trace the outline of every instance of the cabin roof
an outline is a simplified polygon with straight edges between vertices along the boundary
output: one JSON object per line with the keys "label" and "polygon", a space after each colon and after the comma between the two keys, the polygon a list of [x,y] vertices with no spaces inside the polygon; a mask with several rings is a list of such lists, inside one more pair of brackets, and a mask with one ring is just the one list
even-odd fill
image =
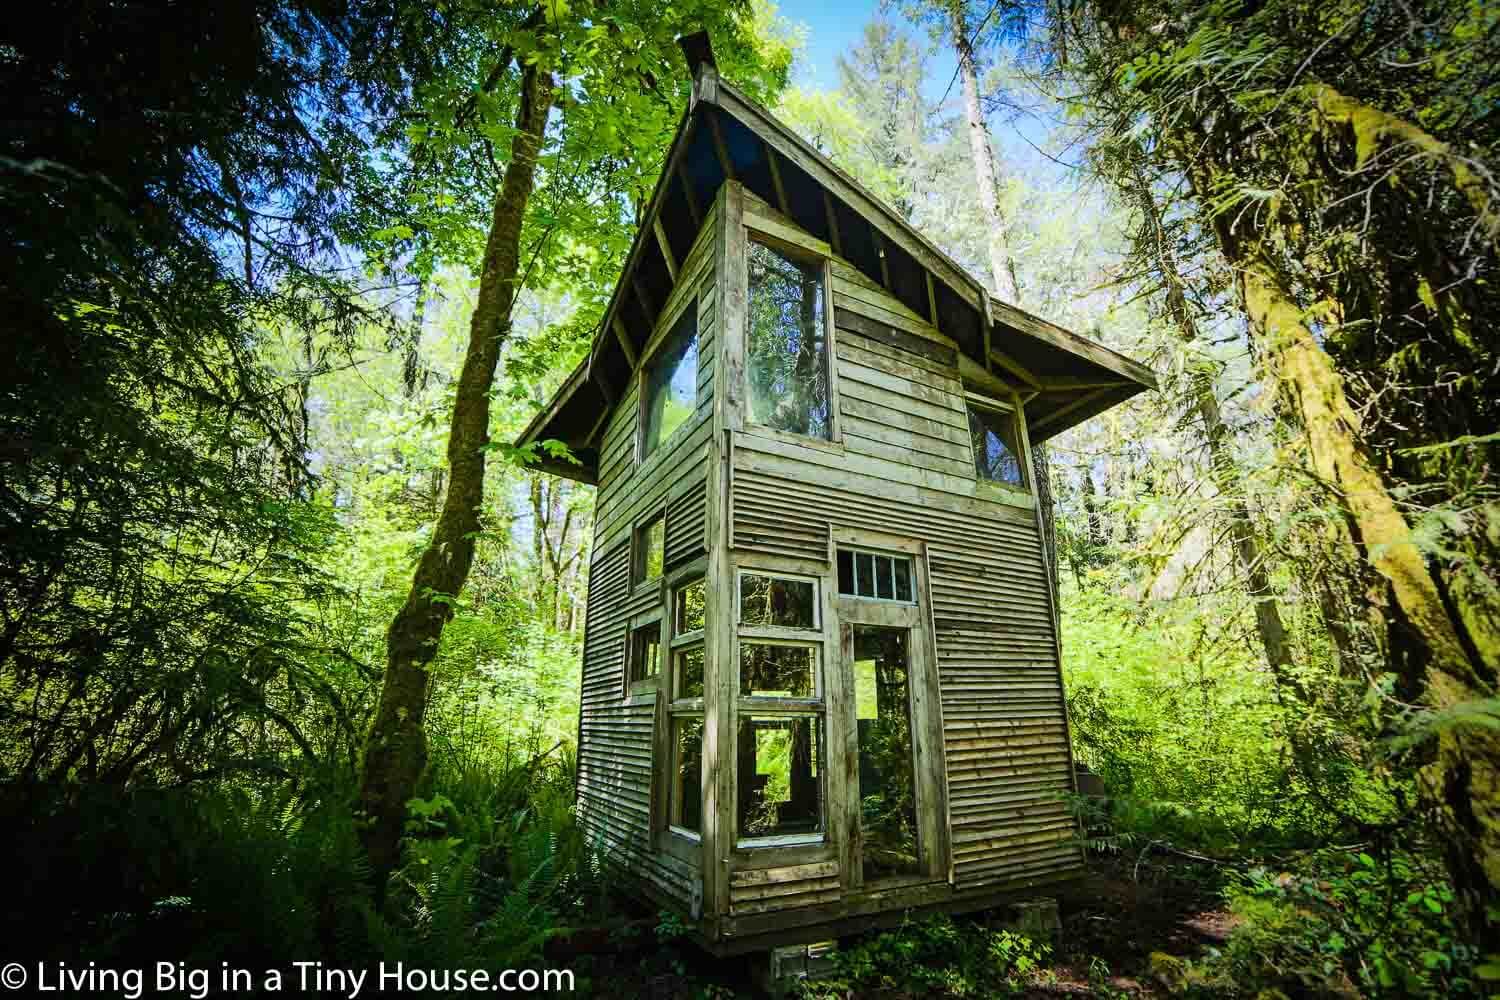
{"label": "cabin roof", "polygon": [[590,352],[521,434],[519,445],[554,439],[567,443],[578,463],[542,454],[531,464],[548,472],[589,483],[596,482],[604,417],[626,392],[634,365],[672,288],[676,265],[685,259],[722,184],[732,178],[822,241],[836,245],[844,259],[955,341],[962,355],[1014,384],[1022,399],[1033,441],[1042,441],[1158,384],[1152,371],[1124,355],[1000,300],[894,211],[763,108],[720,79],[711,61],[698,65],[690,104],[682,118]]}

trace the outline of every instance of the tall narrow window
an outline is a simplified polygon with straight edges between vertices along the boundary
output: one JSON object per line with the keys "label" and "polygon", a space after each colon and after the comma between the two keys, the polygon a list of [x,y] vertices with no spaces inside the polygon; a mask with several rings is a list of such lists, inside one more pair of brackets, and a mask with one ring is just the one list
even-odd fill
{"label": "tall narrow window", "polygon": [[707,615],[707,591],[705,578],[674,581],[667,620],[671,626],[668,715],[670,748],[667,822],[674,835],[692,840],[700,838],[702,825],[702,761],[706,654],[704,638]]}
{"label": "tall narrow window", "polygon": [[824,439],[830,438],[832,421],[824,311],[826,307],[822,263],[794,260],[761,243],[748,243],[749,300],[746,371],[751,421],[789,433]]}
{"label": "tall narrow window", "polygon": [[696,303],[689,303],[647,367],[643,384],[644,398],[642,420],[642,457],[649,456],[689,420],[697,406],[698,348]]}
{"label": "tall narrow window", "polygon": [[631,634],[628,653],[629,657],[629,680],[632,684],[655,677],[660,673],[661,657],[661,622],[653,622],[634,630]]}
{"label": "tall narrow window", "polygon": [[908,641],[910,633],[907,629],[854,625],[852,635],[863,872],[865,880],[920,873],[915,780],[910,704]]}
{"label": "tall narrow window", "polygon": [[1025,470],[1020,458],[1022,453],[1018,439],[1016,424],[1013,414],[971,406],[968,410],[976,473],[982,479],[1022,488],[1026,486]]}

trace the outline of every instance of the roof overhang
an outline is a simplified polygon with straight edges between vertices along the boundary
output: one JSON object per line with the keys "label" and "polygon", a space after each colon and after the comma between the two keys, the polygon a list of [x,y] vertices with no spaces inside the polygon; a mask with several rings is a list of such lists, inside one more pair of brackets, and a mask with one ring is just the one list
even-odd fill
{"label": "roof overhang", "polygon": [[734,179],[816,237],[953,341],[969,369],[1014,390],[1022,399],[1033,440],[1042,441],[1157,384],[1151,370],[1106,347],[992,297],[983,284],[926,239],[895,212],[765,110],[719,78],[711,62],[698,65],[690,104],[676,130],[662,170],[588,355],[521,435],[519,445],[554,439],[568,445],[578,464],[540,454],[532,466],[589,484],[597,480],[599,442],[608,413],[625,392],[639,355],[672,288],[678,263],[684,260],[724,182]]}

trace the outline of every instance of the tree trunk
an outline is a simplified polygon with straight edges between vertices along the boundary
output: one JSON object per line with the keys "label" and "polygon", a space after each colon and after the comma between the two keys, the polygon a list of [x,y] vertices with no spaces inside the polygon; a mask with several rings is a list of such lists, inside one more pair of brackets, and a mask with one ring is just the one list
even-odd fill
{"label": "tree trunk", "polygon": [[[1230,434],[1217,401],[1211,372],[1199,371],[1190,375],[1193,405],[1202,422],[1209,456],[1211,479],[1228,504],[1228,515],[1237,558],[1245,577],[1246,589],[1254,604],[1257,629],[1269,668],[1279,679],[1292,681],[1290,648],[1280,610],[1272,590],[1262,548],[1246,503],[1238,468],[1230,449]],[[1132,156],[1130,181],[1142,212],[1153,259],[1165,288],[1166,310],[1182,341],[1189,344],[1199,341],[1201,335],[1190,308],[1175,254],[1158,205],[1139,161]],[[1299,696],[1307,694],[1293,682]]]}
{"label": "tree trunk", "polygon": [[429,689],[429,667],[473,561],[482,505],[491,392],[502,345],[510,332],[520,255],[520,238],[553,94],[551,74],[532,65],[523,70],[510,162],[495,201],[465,358],[457,387],[447,452],[450,475],[446,497],[430,540],[419,561],[407,599],[388,628],[385,678],[377,713],[367,741],[360,794],[365,821],[361,835],[379,888],[398,863],[407,802],[414,794],[428,759],[423,718]]}
{"label": "tree trunk", "polygon": [[965,5],[955,0],[950,9],[954,45],[963,87],[965,113],[979,196],[987,224],[989,257],[997,296],[1008,303],[1018,304],[1020,300],[1015,262],[1009,247],[1008,228],[999,205],[999,177],[988,128],[980,104],[978,75],[972,46],[964,16]]}
{"label": "tree trunk", "polygon": [[[1399,622],[1391,631],[1391,666],[1421,701],[1438,713],[1473,711],[1480,700],[1496,698],[1494,662],[1488,662],[1452,615],[1405,518],[1362,445],[1355,415],[1331,357],[1323,351],[1271,264],[1237,241],[1222,218],[1216,228],[1227,257],[1236,265],[1250,323],[1305,434],[1312,467],[1342,507],[1352,535],[1369,564],[1387,584]],[[1486,916],[1500,906],[1500,733],[1486,726],[1450,717],[1437,727],[1431,761],[1417,774],[1422,801],[1445,838],[1446,861],[1465,922],[1489,954],[1500,950],[1500,928]]]}

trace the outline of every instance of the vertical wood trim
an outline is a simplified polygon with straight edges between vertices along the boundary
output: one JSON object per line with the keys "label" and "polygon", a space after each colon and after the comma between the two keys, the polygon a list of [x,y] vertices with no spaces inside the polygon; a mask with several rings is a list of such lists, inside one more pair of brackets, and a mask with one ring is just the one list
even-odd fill
{"label": "vertical wood trim", "polygon": [[[1060,616],[1056,601],[1056,590],[1053,585],[1053,575],[1056,571],[1049,556],[1045,528],[1046,523],[1041,508],[1041,492],[1033,480],[1029,484],[1035,501],[1033,505],[1034,520],[1045,575],[1044,588],[1053,635],[1058,695],[1060,700],[1068,770],[1068,783],[1074,795],[1078,794],[1076,767],[1071,736],[1071,729],[1062,672],[1060,628]],[[1022,445],[1024,466],[1034,481],[1036,474],[1029,437],[1029,429],[1019,395],[1013,392],[1016,425],[1019,439]],[[1080,819],[1075,817],[1080,844],[1079,853],[1083,855],[1084,830]]]}
{"label": "vertical wood trim", "polygon": [[830,442],[843,443],[843,422],[839,389],[838,359],[836,325],[834,321],[833,296],[833,272],[831,259],[824,258],[823,265],[825,337],[830,416]]}
{"label": "vertical wood trim", "polygon": [[746,257],[746,235],[743,223],[743,189],[738,182],[727,182],[721,189],[720,232],[722,236],[717,255],[719,290],[716,307],[719,317],[719,366],[715,376],[716,426],[718,430],[738,430],[742,427],[745,389],[744,362],[745,327],[748,293],[748,263]]}
{"label": "vertical wood trim", "polygon": [[941,333],[935,295],[934,280],[931,271],[923,270],[929,315],[929,320],[932,326]]}
{"label": "vertical wood trim", "polygon": [[882,289],[883,287],[888,293],[891,289],[891,284],[885,243],[877,229],[871,225],[871,236],[879,262]]}
{"label": "vertical wood trim", "polygon": [[[829,730],[837,725],[840,736],[838,743],[843,745],[839,770],[841,774],[842,794],[838,799],[830,795],[831,802],[841,806],[841,840],[837,840],[845,890],[856,890],[863,886],[861,804],[858,791],[857,721],[854,717],[853,705],[845,704],[841,698],[837,714],[829,706]],[[830,658],[836,660],[841,686],[845,675],[852,676],[853,650],[853,623],[837,622],[837,643],[829,644],[836,654]]]}
{"label": "vertical wood trim", "polygon": [[729,907],[729,869],[733,843],[732,772],[735,757],[731,715],[734,703],[730,597],[733,572],[729,559],[729,533],[732,529],[729,475],[732,415],[738,411],[734,397],[742,390],[730,377],[730,328],[743,320],[743,298],[736,309],[732,292],[735,245],[743,261],[741,202],[737,186],[732,181],[722,186],[716,204],[714,246],[716,339],[712,427],[705,501],[705,545],[707,550],[705,628],[705,686],[702,859],[704,933],[713,941],[720,938]]}
{"label": "vertical wood trim", "polygon": [[993,319],[990,296],[985,294],[983,300],[983,314],[982,318],[983,326],[982,334],[984,358],[984,364],[987,371],[993,371],[993,363],[991,355],[992,344]]}
{"label": "vertical wood trim", "polygon": [[929,749],[929,762],[933,769],[932,784],[937,798],[930,812],[943,818],[934,846],[932,874],[942,874],[951,885],[956,880],[952,846],[953,819],[947,777],[946,744],[941,692],[941,679],[935,620],[935,603],[930,566],[930,548],[925,540],[919,543],[925,613],[923,619],[934,696],[929,718],[935,729],[932,735],[935,742]]}

